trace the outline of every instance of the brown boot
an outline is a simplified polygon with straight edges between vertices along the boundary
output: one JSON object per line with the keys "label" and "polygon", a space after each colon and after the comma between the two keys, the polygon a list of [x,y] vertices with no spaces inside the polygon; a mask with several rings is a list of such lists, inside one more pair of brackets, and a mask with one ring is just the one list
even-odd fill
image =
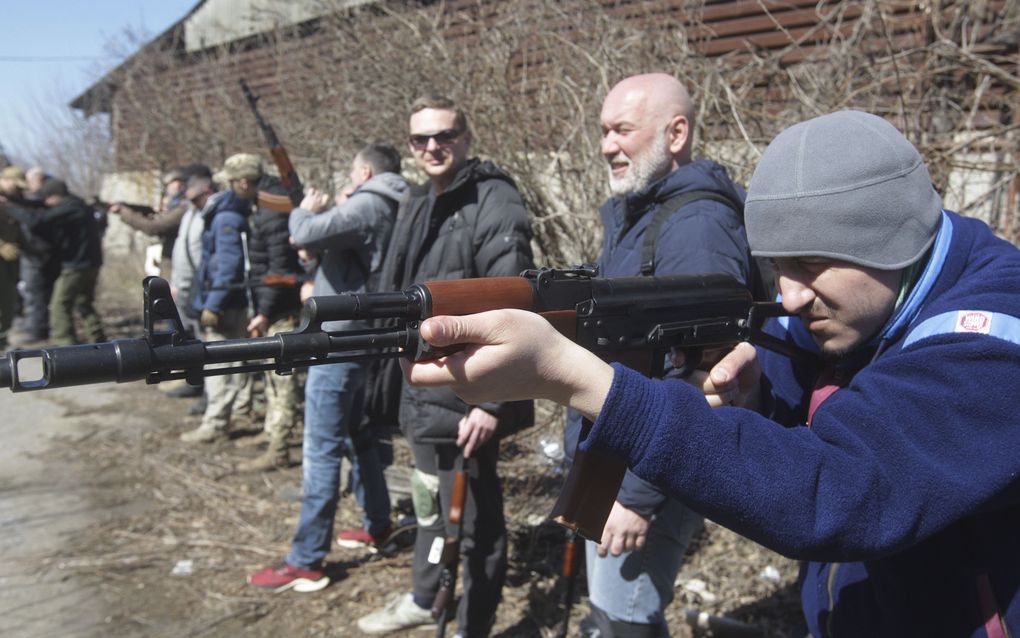
{"label": "brown boot", "polygon": [[290,467],[289,454],[286,445],[281,442],[271,441],[269,448],[265,453],[251,460],[240,462],[236,468],[238,473],[243,473],[266,472]]}
{"label": "brown boot", "polygon": [[265,431],[262,431],[255,435],[238,438],[235,443],[235,446],[240,448],[251,447],[256,447],[264,445],[269,442],[269,437]]}

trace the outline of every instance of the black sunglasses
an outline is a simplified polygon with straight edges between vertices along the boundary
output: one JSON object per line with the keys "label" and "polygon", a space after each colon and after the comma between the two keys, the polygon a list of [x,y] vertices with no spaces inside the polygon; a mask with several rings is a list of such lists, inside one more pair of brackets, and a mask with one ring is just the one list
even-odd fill
{"label": "black sunglasses", "polygon": [[438,145],[443,146],[448,145],[455,141],[464,131],[460,129],[447,129],[431,134],[413,134],[409,136],[409,141],[412,146],[419,149],[423,149],[427,147],[430,139],[434,139]]}

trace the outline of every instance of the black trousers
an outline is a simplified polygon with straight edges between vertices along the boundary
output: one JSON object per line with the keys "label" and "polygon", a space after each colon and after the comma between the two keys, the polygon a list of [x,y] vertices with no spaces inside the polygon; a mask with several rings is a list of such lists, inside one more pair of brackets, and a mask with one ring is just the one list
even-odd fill
{"label": "black trousers", "polygon": [[[497,473],[498,441],[494,439],[476,451],[463,467],[469,472],[468,492],[465,504],[460,548],[461,556],[458,577],[464,592],[456,612],[458,631],[466,638],[487,636],[495,617],[507,571],[507,536],[501,484]],[[421,519],[422,507],[429,507],[422,482],[417,480],[415,504],[419,517],[412,569],[415,596],[420,600],[432,600],[438,589],[444,566],[428,562],[429,554],[437,538],[456,535],[457,531],[448,522],[452,489],[460,448],[452,444],[440,445],[411,443],[417,473],[427,474],[425,482],[434,487],[435,481],[427,477],[438,477],[438,490],[428,490],[435,499],[441,516]]]}

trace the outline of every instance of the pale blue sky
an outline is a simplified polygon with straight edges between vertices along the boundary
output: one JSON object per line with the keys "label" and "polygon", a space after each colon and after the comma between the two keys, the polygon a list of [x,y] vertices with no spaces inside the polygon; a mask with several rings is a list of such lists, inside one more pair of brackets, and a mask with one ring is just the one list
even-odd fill
{"label": "pale blue sky", "polygon": [[124,36],[126,32],[154,37],[184,16],[199,0],[0,0],[0,139],[0,143],[9,155],[29,153],[32,146],[32,123],[52,110],[56,113],[124,58],[110,54],[113,49],[122,55],[133,53]]}

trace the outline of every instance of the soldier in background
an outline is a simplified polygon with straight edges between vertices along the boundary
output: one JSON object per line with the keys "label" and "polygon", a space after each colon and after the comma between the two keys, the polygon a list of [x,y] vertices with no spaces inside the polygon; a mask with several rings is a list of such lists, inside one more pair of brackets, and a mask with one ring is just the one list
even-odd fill
{"label": "soldier in background", "polygon": [[185,194],[188,179],[193,166],[168,171],[162,178],[164,191],[159,210],[151,215],[120,202],[115,202],[110,205],[107,212],[119,215],[122,221],[130,227],[160,240],[162,245],[160,272],[165,276],[164,269],[172,261],[172,251],[182,219],[190,204]]}
{"label": "soldier in background", "polygon": [[[265,406],[266,411],[261,439],[265,439],[269,446],[263,455],[237,465],[237,470],[241,472],[269,471],[290,466],[289,451],[289,438],[296,425],[296,404],[298,384],[296,375],[279,375],[269,372],[264,375]],[[295,283],[304,272],[299,263],[296,248],[291,244],[287,215],[259,205],[250,221],[251,239],[249,246],[251,280],[255,281],[268,276],[294,277]],[[254,336],[271,336],[296,329],[301,308],[299,285],[268,285],[252,287],[253,316],[246,328],[248,334]],[[259,191],[286,196],[287,192],[280,179],[274,176],[264,176],[259,183]]]}
{"label": "soldier in background", "polygon": [[65,182],[55,178],[48,178],[37,192],[47,210],[36,212],[11,204],[6,204],[9,214],[33,232],[44,228],[47,237],[52,239],[56,257],[60,260],[61,270],[54,284],[52,298],[49,306],[50,322],[50,338],[55,345],[72,345],[80,342],[75,328],[74,315],[78,314],[82,318],[88,342],[102,342],[106,340],[101,319],[94,306],[95,293],[102,261],[101,240],[97,223],[92,210],[81,198],[70,193]]}
{"label": "soldier in background", "polygon": [[[19,270],[20,281],[17,286],[23,303],[22,310],[28,338],[19,345],[26,346],[39,346],[47,343],[49,336],[49,306],[54,285],[61,269],[61,264],[53,245],[53,239],[47,236],[49,229],[45,226],[37,226],[30,229],[27,224],[21,224],[21,236]],[[38,196],[38,187],[31,193],[27,175],[20,167],[12,166],[4,170],[4,175],[0,180],[0,189],[9,201],[29,211],[40,212],[45,208]],[[46,176],[40,167],[29,170],[37,182],[39,176]]]}

